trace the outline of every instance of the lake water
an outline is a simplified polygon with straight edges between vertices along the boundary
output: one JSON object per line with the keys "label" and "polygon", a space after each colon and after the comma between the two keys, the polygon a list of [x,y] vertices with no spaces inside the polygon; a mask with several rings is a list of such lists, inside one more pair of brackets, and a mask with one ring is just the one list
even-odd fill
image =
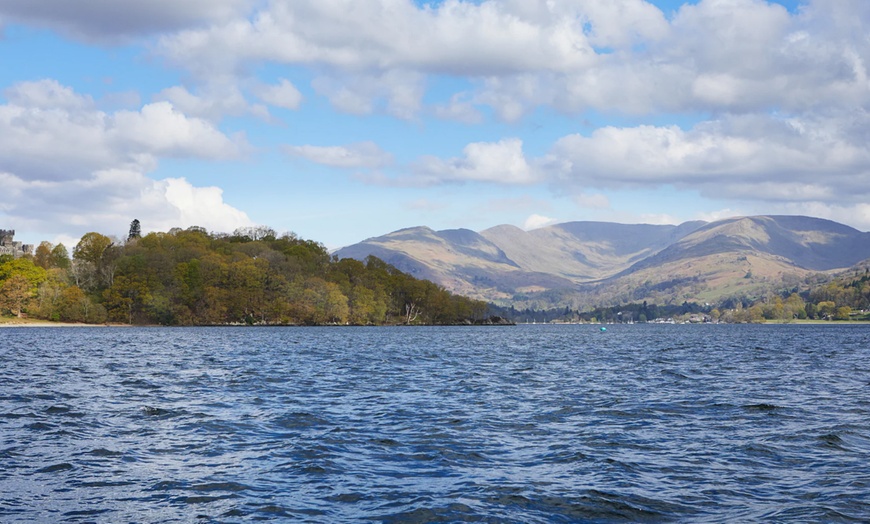
{"label": "lake water", "polygon": [[0,330],[0,522],[249,522],[254,520],[316,522],[870,522],[870,326],[665,325],[583,326],[537,326],[506,327],[406,328],[12,328]]}

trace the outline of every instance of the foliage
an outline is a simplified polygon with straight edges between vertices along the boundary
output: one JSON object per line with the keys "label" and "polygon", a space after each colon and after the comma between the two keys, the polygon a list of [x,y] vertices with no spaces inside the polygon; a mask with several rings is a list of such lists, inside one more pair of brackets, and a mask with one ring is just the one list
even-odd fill
{"label": "foliage", "polygon": [[600,306],[581,311],[568,308],[558,308],[539,310],[490,307],[490,311],[516,322],[643,322],[670,319],[680,320],[701,319],[708,321],[734,323],[759,323],[767,321],[789,322],[808,319],[813,320],[844,321],[870,318],[870,269],[864,269],[863,275],[857,270],[852,270],[835,278],[818,276],[808,279],[802,290],[796,287],[777,291],[769,290],[760,296],[733,296],[714,304],[701,304],[685,300],[682,304],[649,304],[645,301],[641,304],[628,302],[612,306]]}
{"label": "foliage", "polygon": [[24,309],[32,297],[33,293],[31,284],[27,278],[20,274],[15,274],[4,281],[0,287],[0,310],[8,310],[14,315],[21,317]]}
{"label": "foliage", "polygon": [[456,324],[482,319],[486,314],[486,304],[452,294],[431,282],[419,280],[374,257],[364,261],[333,259],[323,245],[288,233],[280,236],[268,227],[242,228],[230,235],[209,233],[200,227],[133,237],[123,244],[97,232],[86,233],[75,247],[71,264],[62,245],[40,244],[36,257],[6,260],[0,266],[0,283],[17,274],[29,282],[28,306],[30,315],[48,319],[79,322],[115,322],[137,324],[190,325],[252,324],[260,325],[387,324]]}

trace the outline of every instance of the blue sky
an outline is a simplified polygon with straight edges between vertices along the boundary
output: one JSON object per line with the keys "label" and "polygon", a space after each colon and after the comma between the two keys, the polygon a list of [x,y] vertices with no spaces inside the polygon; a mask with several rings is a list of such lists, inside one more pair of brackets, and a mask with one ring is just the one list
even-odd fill
{"label": "blue sky", "polygon": [[408,226],[483,229],[503,223],[529,228],[576,219],[659,224],[751,214],[804,214],[833,219],[865,231],[870,229],[870,82],[868,78],[870,5],[867,1],[659,0],[497,0],[424,2],[407,0],[157,0],[135,4],[106,0],[2,0],[0,8],[0,227],[17,229],[19,240],[72,243],[88,230],[124,236],[131,219],[138,218],[146,232],[196,225],[224,233],[246,225],[267,225],[337,248]]}

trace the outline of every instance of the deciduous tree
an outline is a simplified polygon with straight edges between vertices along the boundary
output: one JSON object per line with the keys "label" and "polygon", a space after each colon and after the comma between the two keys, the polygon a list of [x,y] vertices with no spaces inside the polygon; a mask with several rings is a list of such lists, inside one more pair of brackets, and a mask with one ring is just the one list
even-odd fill
{"label": "deciduous tree", "polygon": [[16,274],[4,281],[0,290],[0,308],[11,311],[12,314],[20,318],[24,309],[27,305],[33,295],[33,288],[29,280],[22,275]]}

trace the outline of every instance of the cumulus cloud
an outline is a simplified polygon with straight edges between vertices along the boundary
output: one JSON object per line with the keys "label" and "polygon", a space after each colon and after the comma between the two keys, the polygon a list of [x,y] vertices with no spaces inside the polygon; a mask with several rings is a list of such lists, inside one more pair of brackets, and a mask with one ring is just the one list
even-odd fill
{"label": "cumulus cloud", "polygon": [[445,160],[434,157],[425,157],[419,160],[415,168],[417,175],[432,182],[456,181],[465,182],[490,182],[504,184],[529,184],[540,180],[540,174],[526,162],[520,139],[512,138],[490,143],[486,142],[470,143],[463,150],[463,157]]}
{"label": "cumulus cloud", "polygon": [[[0,17],[57,28],[93,39],[160,32],[156,51],[206,85],[215,76],[249,82],[257,66],[269,64],[310,67],[315,73],[314,90],[342,111],[360,115],[380,111],[411,120],[421,111],[428,79],[444,75],[471,79],[475,83],[468,93],[451,93],[432,105],[435,114],[468,122],[479,121],[479,106],[491,107],[501,119],[513,122],[541,106],[572,114],[598,110],[645,115],[665,111],[737,112],[806,111],[829,105],[844,107],[869,103],[867,65],[870,9],[858,0],[832,3],[812,0],[792,14],[779,4],[758,0],[703,0],[683,3],[670,19],[657,7],[644,0],[568,0],[557,2],[531,2],[519,0],[449,0],[421,5],[411,0],[374,0],[350,3],[345,0],[297,0],[293,2],[263,2],[252,0],[159,0],[129,4],[112,0],[48,1],[8,0],[0,6]],[[300,99],[293,85],[283,80],[272,87],[256,86],[250,91],[268,105],[296,108]],[[186,93],[167,93],[180,108]],[[196,95],[214,101],[219,97]]]}
{"label": "cumulus cloud", "polygon": [[5,91],[7,101],[0,108],[0,177],[4,190],[5,205],[0,211],[16,220],[53,224],[55,231],[60,223],[75,228],[94,228],[129,219],[132,214],[169,227],[195,224],[214,228],[250,222],[244,214],[222,202],[220,188],[195,187],[182,179],[151,180],[146,174],[156,168],[161,158],[193,158],[216,160],[239,158],[247,147],[243,139],[229,137],[206,121],[185,116],[167,102],[149,103],[137,111],[122,110],[108,113],[97,109],[92,100],[53,80],[16,84]]}
{"label": "cumulus cloud", "polygon": [[865,140],[870,124],[869,115],[844,117],[803,119],[762,116],[732,116],[700,124],[686,131],[676,127],[641,126],[630,128],[605,127],[594,131],[591,136],[569,135],[557,141],[547,156],[541,162],[561,183],[583,187],[617,187],[672,184],[697,188],[709,196],[778,200],[827,201],[856,198],[856,189],[865,198],[870,190],[870,155]]}
{"label": "cumulus cloud", "polygon": [[343,146],[315,146],[311,145],[291,146],[284,146],[283,151],[288,155],[305,159],[312,162],[332,167],[347,168],[364,168],[373,169],[389,166],[393,161],[393,156],[384,151],[374,142],[367,141]]}
{"label": "cumulus cloud", "polygon": [[166,231],[173,227],[186,227],[197,225],[215,231],[231,231],[237,227],[253,224],[247,215],[223,202],[221,189],[214,187],[195,187],[183,178],[153,180],[138,172],[112,169],[95,173],[92,177],[62,182],[28,181],[7,173],[0,173],[0,183],[11,189],[10,197],[0,211],[15,223],[28,224],[33,229],[63,230],[73,236],[89,231],[123,234],[131,218],[140,218],[146,230]]}
{"label": "cumulus cloud", "polygon": [[723,115],[720,119],[703,122],[685,130],[677,126],[602,127],[588,135],[572,134],[558,139],[545,155],[526,159],[519,139],[467,144],[461,157],[445,159],[422,157],[413,168],[418,180],[429,184],[469,181],[508,184],[549,183],[557,193],[569,195],[579,207],[606,210],[611,206],[609,198],[594,189],[625,189],[673,187],[694,192],[712,200],[766,203],[772,209],[796,202],[849,206],[859,205],[870,199],[870,112],[856,110],[847,114],[809,115],[801,118],[775,115]]}
{"label": "cumulus cloud", "polygon": [[145,105],[138,111],[124,110],[108,113],[95,109],[93,101],[52,80],[18,83],[6,91],[7,103],[0,106],[0,169],[32,179],[56,180],[77,178],[108,167],[119,167],[147,171],[154,168],[159,157],[194,157],[208,159],[227,159],[239,157],[247,146],[241,137],[229,138],[208,122],[185,116],[166,101]]}
{"label": "cumulus cloud", "polygon": [[255,11],[253,15],[165,36],[158,47],[167,58],[205,78],[217,72],[231,74],[247,70],[253,62],[311,66],[328,73],[315,80],[315,89],[342,111],[363,115],[382,108],[405,119],[418,110],[427,77],[445,75],[474,79],[477,85],[463,97],[471,107],[453,101],[436,104],[438,113],[473,120],[473,105],[491,106],[503,120],[516,120],[537,107],[548,106],[572,114],[591,109],[646,114],[662,111],[764,111],[774,107],[790,111],[804,110],[828,103],[842,104],[868,101],[865,58],[870,50],[867,6],[851,0],[833,6],[815,0],[794,14],[777,4],[756,0],[706,0],[682,5],[669,21],[658,8],[643,0],[610,0],[547,2],[525,2],[517,0],[449,1],[419,6],[409,0],[375,0],[351,5],[339,0],[301,0],[293,2],[273,2]]}
{"label": "cumulus cloud", "polygon": [[[240,19],[206,28],[186,31],[165,38],[162,44],[166,55],[186,64],[198,63],[208,68],[234,69],[248,60],[319,64],[343,70],[413,70],[460,75],[471,74],[500,74],[530,69],[559,69],[587,63],[594,56],[579,20],[555,12],[555,7],[528,17],[515,14],[516,2],[489,1],[480,3],[451,0],[432,6],[419,7],[409,0],[380,0],[352,4],[339,0],[302,0],[295,2],[273,2],[247,20]],[[620,0],[622,4],[645,4],[639,0]]]}

